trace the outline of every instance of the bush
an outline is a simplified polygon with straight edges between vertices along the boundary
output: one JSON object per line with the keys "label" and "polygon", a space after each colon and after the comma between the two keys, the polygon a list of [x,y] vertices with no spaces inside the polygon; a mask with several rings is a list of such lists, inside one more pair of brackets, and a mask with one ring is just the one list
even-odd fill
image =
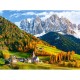
{"label": "bush", "polygon": [[78,61],[75,62],[75,67],[79,68],[80,66]]}
{"label": "bush", "polygon": [[19,66],[14,66],[13,69],[19,69]]}
{"label": "bush", "polygon": [[73,66],[72,62],[69,62],[68,65],[68,67],[73,67],[72,64]]}
{"label": "bush", "polygon": [[3,54],[4,58],[5,59],[11,58],[10,57],[10,55],[8,54]]}
{"label": "bush", "polygon": [[8,50],[3,50],[2,52],[4,60],[5,59],[11,58],[10,57],[10,55]]}
{"label": "bush", "polygon": [[19,69],[19,65],[11,63],[10,66],[11,69]]}
{"label": "bush", "polygon": [[3,54],[1,50],[0,53],[0,58],[3,58]]}
{"label": "bush", "polygon": [[5,60],[5,64],[9,64],[9,61],[7,60]]}
{"label": "bush", "polygon": [[9,64],[9,61],[6,59],[10,58],[10,54],[9,54],[8,50],[0,50],[0,64]]}
{"label": "bush", "polygon": [[2,58],[0,58],[0,62],[1,66],[3,64],[5,64],[5,60]]}

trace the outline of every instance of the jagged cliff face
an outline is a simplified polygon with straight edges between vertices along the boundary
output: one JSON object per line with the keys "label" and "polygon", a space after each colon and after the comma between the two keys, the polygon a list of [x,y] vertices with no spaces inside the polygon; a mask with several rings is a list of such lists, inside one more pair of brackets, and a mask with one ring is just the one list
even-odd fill
{"label": "jagged cliff face", "polygon": [[76,24],[72,24],[69,20],[63,17],[59,18],[57,15],[53,15],[51,16],[44,21],[40,19],[41,18],[37,16],[36,18],[31,20],[30,22],[27,20],[25,20],[21,21],[20,27],[27,32],[33,34],[33,35],[40,34],[44,32],[46,33],[51,32],[57,32],[65,34],[74,35],[76,36],[77,35],[75,31],[75,30],[77,26],[79,31],[80,29],[80,25],[76,26]]}
{"label": "jagged cliff face", "polygon": [[43,28],[41,24],[42,23],[40,18],[38,17],[37,16],[34,20],[33,27],[33,34],[39,34],[43,32]]}
{"label": "jagged cliff face", "polygon": [[80,23],[78,26],[78,30],[80,30]]}
{"label": "jagged cliff face", "polygon": [[42,23],[40,18],[39,17],[35,17],[37,18],[31,20],[29,24],[29,22],[26,18],[26,20],[22,20],[20,24],[21,29],[22,29],[29,33],[33,34],[33,35],[42,33],[43,32],[43,28],[41,23]]}
{"label": "jagged cliff face", "polygon": [[[70,21],[65,18],[61,17],[60,19],[57,15],[52,15],[51,17],[46,20],[46,22],[45,26],[47,26],[46,29],[47,32],[52,32],[50,31],[57,32],[62,32],[66,34],[72,34],[76,33],[72,30],[74,30],[74,26]],[[46,24],[49,23],[48,25]]]}
{"label": "jagged cliff face", "polygon": [[21,28],[22,29],[28,32],[30,32],[29,29],[30,24],[27,20],[27,19],[23,20],[22,20],[20,24]]}

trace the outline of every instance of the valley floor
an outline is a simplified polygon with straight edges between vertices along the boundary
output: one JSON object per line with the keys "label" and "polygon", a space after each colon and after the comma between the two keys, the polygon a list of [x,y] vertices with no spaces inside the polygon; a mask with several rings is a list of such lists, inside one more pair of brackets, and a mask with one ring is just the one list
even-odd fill
{"label": "valley floor", "polygon": [[[75,67],[67,67],[66,65],[67,62],[65,62],[65,65],[66,67],[61,66],[58,64],[53,64],[47,63],[48,60],[49,62],[50,58],[49,56],[38,56],[39,58],[42,62],[41,64],[41,62],[37,63],[30,63],[22,62],[18,62],[14,64],[5,64],[3,60],[4,59],[0,59],[0,70],[16,70],[14,69],[21,70],[80,70],[80,66],[79,68]],[[15,57],[22,58],[27,58],[31,55],[27,53],[15,52],[10,52],[9,50],[10,55],[17,56]],[[79,60],[78,63],[80,64],[80,55],[76,54],[74,55],[75,57],[75,59]],[[45,60],[46,62],[44,62]]]}
{"label": "valley floor", "polygon": [[9,65],[0,65],[0,69],[5,70],[12,70],[10,69],[16,70],[14,69],[21,70],[80,70],[80,68],[68,67],[62,67],[55,64],[51,64],[41,63],[22,63],[20,62],[15,64]]}

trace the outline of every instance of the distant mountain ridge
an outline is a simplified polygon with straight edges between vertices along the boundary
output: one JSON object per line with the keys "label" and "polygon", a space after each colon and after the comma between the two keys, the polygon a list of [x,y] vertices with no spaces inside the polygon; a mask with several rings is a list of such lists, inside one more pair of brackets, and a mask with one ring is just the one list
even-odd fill
{"label": "distant mountain ridge", "polygon": [[38,16],[30,21],[30,22],[26,19],[21,21],[20,25],[21,29],[25,30],[25,31],[34,35],[38,35],[37,38],[39,35],[40,34],[44,33],[45,34],[49,32],[58,32],[64,34],[72,35],[78,38],[80,38],[80,32],[79,34],[80,28],[80,23],[77,27],[77,25],[72,23],[67,19],[63,17],[59,18],[56,14],[54,14],[45,20],[44,21],[39,18],[41,17]]}
{"label": "distant mountain ridge", "polygon": [[76,53],[80,54],[80,39],[78,39],[71,35],[64,35],[54,32],[50,32],[40,37],[40,39],[41,39],[51,44],[52,45],[56,46],[58,49],[65,51],[70,51],[74,50]]}

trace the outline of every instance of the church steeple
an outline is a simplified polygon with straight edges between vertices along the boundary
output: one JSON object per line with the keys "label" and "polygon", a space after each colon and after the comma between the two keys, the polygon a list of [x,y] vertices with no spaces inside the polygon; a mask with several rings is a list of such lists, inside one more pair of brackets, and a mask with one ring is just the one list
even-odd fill
{"label": "church steeple", "polygon": [[34,50],[33,53],[32,57],[34,58],[35,56]]}

